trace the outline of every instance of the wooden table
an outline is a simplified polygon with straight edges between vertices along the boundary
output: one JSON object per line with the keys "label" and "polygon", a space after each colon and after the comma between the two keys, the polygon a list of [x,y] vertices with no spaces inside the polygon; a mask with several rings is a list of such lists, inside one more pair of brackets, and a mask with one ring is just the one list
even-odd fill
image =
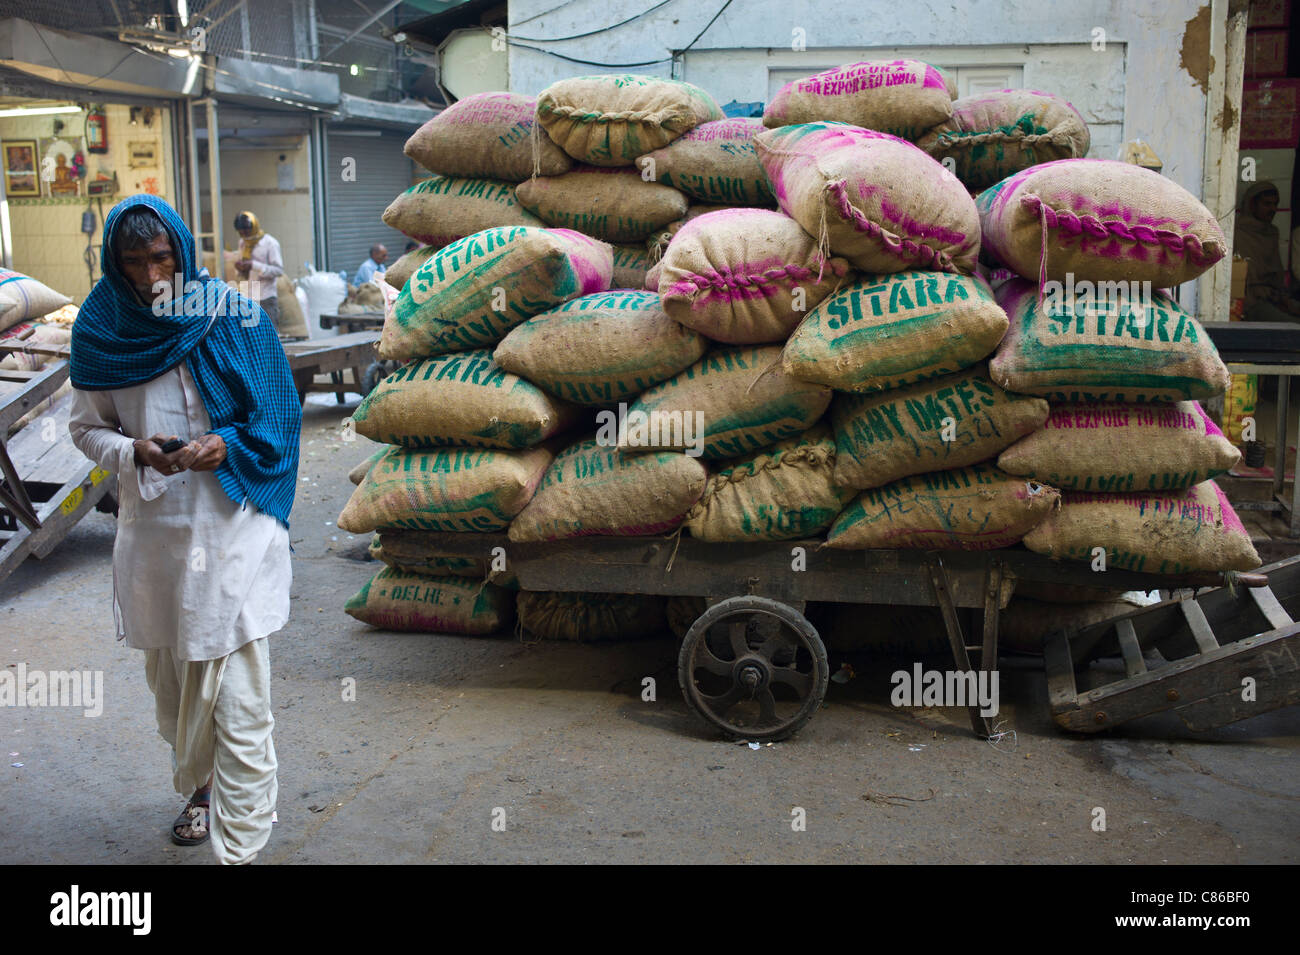
{"label": "wooden table", "polygon": [[359,331],[382,329],[385,318],[385,313],[381,311],[346,314],[321,314],[320,319],[321,329],[337,328],[344,334]]}
{"label": "wooden table", "polygon": [[[366,370],[377,360],[376,347],[380,333],[373,331],[360,331],[344,335],[314,340],[283,343],[300,399],[304,401],[308,391],[334,392],[340,404],[344,401],[344,392],[351,391],[365,396],[364,380]],[[332,380],[328,383],[315,383],[315,376],[328,373]],[[349,385],[343,377],[343,371],[351,369],[352,381]]]}

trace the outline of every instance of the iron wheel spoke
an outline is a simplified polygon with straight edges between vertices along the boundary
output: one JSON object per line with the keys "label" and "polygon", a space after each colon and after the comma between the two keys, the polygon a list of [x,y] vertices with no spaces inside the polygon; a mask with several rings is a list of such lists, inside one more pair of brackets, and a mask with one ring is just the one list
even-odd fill
{"label": "iron wheel spoke", "polygon": [[728,627],[728,636],[735,660],[738,660],[749,652],[746,636],[747,628],[747,620],[742,617],[731,621]]}
{"label": "iron wheel spoke", "polygon": [[715,696],[699,693],[699,699],[716,715],[720,717],[745,696],[744,688],[738,685],[734,685],[723,694]]}
{"label": "iron wheel spoke", "polygon": [[761,721],[766,724],[777,723],[778,719],[775,709],[775,699],[769,687],[763,687],[756,692],[755,697],[759,705]]}
{"label": "iron wheel spoke", "polygon": [[795,690],[801,700],[807,699],[811,692],[813,680],[811,674],[803,673],[792,667],[775,667],[772,672],[771,679],[773,683],[779,683],[790,687]]}
{"label": "iron wheel spoke", "polygon": [[719,658],[708,646],[706,641],[701,641],[694,662],[695,666],[712,674],[725,677],[732,677],[733,663]]}

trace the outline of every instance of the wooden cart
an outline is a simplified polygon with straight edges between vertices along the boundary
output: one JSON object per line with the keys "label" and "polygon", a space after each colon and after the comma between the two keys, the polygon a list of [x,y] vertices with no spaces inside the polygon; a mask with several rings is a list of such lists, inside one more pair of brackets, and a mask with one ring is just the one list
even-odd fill
{"label": "wooden cart", "polygon": [[[312,340],[284,342],[283,345],[300,399],[305,401],[306,393],[315,391],[336,393],[338,403],[343,404],[345,392],[354,392],[365,396],[373,386],[373,372],[366,374],[377,361],[375,349],[379,336],[378,332],[360,331],[349,334]],[[315,377],[327,373],[331,378],[330,383],[316,383]],[[351,381],[344,379],[344,371],[350,371]]]}
{"label": "wooden cart", "polygon": [[[524,590],[668,595],[704,597],[707,608],[684,636],[678,659],[678,679],[688,704],[699,716],[731,737],[757,741],[787,738],[812,717],[823,701],[829,676],[826,650],[816,630],[803,613],[808,601],[938,607],[943,615],[955,669],[961,673],[997,669],[999,611],[1006,606],[1018,581],[1097,587],[1098,578],[1087,563],[1056,561],[1019,549],[973,552],[929,552],[898,550],[847,551],[825,548],[820,540],[767,543],[708,544],[685,536],[666,539],[594,537],[540,544],[512,544],[504,534],[447,534],[417,531],[384,532],[384,549],[396,558],[432,553],[480,559],[503,556]],[[1209,586],[1224,583],[1223,574],[1200,574],[1172,577],[1107,570],[1104,586],[1132,590]],[[979,641],[967,640],[958,611],[967,608],[981,612]],[[971,704],[968,715],[977,736],[993,735],[991,723]],[[1240,576],[1243,583],[1262,584],[1265,579]]]}
{"label": "wooden cart", "polygon": [[116,477],[87,458],[72,443],[68,427],[72,395],[65,395],[10,438],[6,439],[10,426],[54,394],[67,379],[70,371],[66,358],[69,346],[61,344],[32,345],[10,341],[0,347],[0,355],[13,350],[33,351],[57,359],[38,371],[0,370],[0,581],[28,556],[45,557],[91,508],[114,512]]}

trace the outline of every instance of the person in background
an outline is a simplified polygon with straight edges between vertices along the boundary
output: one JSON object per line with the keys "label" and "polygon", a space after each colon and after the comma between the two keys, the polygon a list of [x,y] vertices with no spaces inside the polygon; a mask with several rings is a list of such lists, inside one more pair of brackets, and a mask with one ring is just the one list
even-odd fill
{"label": "person in background", "polygon": [[1279,205],[1279,191],[1271,181],[1261,181],[1252,186],[1243,196],[1238,207],[1233,240],[1233,253],[1248,259],[1248,264],[1244,319],[1250,321],[1292,322],[1300,320],[1300,302],[1286,286],[1286,272],[1281,262],[1279,230],[1272,223]]}
{"label": "person in background", "polygon": [[276,280],[284,271],[280,244],[275,238],[262,230],[256,216],[251,211],[243,211],[235,218],[234,225],[241,238],[239,253],[235,266],[241,280],[249,283],[247,296],[260,305],[278,331],[280,327],[280,318]]}
{"label": "person in background", "polygon": [[419,243],[414,240],[408,240],[404,248],[404,254],[408,253],[419,247]]}
{"label": "person in background", "polygon": [[353,284],[358,287],[370,281],[376,273],[382,273],[386,271],[386,262],[388,255],[386,247],[381,244],[372,245],[369,251],[369,257],[358,269],[354,278]]}
{"label": "person in background", "polygon": [[177,212],[157,196],[137,194],[115,205],[104,223],[101,277],[80,309],[72,334],[70,368],[73,399],[68,426],[76,448],[116,476],[120,509],[113,552],[113,613],[117,638],[144,653],[146,681],[154,695],[157,726],[172,751],[173,785],[189,801],[169,832],[174,843],[194,846],[209,839],[222,864],[250,863],[269,839],[277,796],[277,760],[272,738],[268,637],[288,622],[291,562],[288,523],[298,479],[301,408],[286,357],[271,324],[256,313],[257,306],[197,266],[194,237]]}

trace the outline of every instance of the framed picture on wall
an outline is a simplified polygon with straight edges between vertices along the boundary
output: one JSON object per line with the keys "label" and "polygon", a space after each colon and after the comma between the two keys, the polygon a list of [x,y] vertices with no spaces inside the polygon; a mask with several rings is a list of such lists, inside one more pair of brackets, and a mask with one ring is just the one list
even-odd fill
{"label": "framed picture on wall", "polygon": [[39,165],[36,140],[5,140],[2,145],[5,190],[8,197],[39,197],[41,193],[39,178]]}
{"label": "framed picture on wall", "polygon": [[40,140],[39,151],[41,166],[41,179],[45,194],[52,197],[74,197],[82,194],[82,184],[77,159],[81,143],[80,139],[51,138]]}

